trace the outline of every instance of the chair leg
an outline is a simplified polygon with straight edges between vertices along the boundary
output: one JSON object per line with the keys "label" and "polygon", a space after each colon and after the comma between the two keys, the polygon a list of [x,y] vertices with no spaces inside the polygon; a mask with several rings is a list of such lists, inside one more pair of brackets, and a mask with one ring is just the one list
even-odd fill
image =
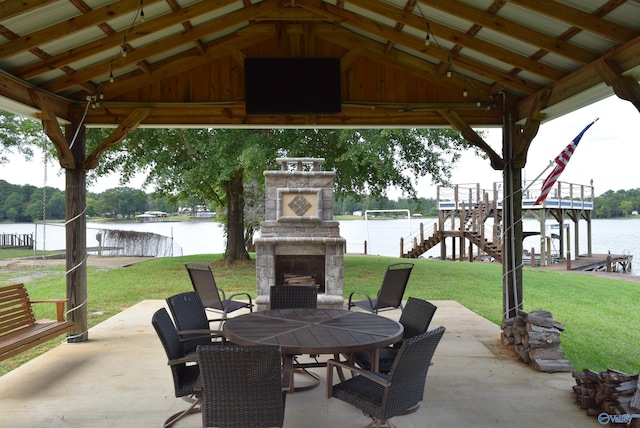
{"label": "chair leg", "polygon": [[396,428],[389,420],[385,420],[375,419],[364,428]]}
{"label": "chair leg", "polygon": [[201,398],[192,399],[185,397],[182,398],[186,401],[192,401],[191,406],[184,410],[176,413],[165,420],[163,427],[166,428],[170,428],[177,422],[185,416],[192,414],[197,413],[201,411]]}
{"label": "chair leg", "polygon": [[320,382],[320,376],[310,371],[305,368],[294,368],[294,373],[303,374],[308,376],[313,379],[311,384],[304,386],[295,386],[295,381],[293,391],[297,392],[310,390],[319,386]]}

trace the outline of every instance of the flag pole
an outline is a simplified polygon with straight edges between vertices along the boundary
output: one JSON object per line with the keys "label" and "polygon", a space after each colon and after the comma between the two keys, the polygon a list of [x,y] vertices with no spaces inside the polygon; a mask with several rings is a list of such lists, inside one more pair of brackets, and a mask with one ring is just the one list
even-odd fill
{"label": "flag pole", "polygon": [[552,159],[554,160],[551,160],[546,168],[533,180],[530,183],[526,188],[522,190],[523,195],[547,170],[553,166],[555,162],[553,161],[556,159]]}
{"label": "flag pole", "polygon": [[[541,177],[550,167],[554,165],[555,161],[555,158],[550,161],[548,165],[533,181],[531,181],[529,185],[524,189],[522,191],[523,194]],[[592,122],[591,125],[598,121],[600,117],[596,117]]]}

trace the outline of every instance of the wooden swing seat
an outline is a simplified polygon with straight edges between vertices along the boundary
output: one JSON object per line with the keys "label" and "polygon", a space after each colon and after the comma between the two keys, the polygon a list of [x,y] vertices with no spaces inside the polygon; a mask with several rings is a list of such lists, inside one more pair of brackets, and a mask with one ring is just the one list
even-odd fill
{"label": "wooden swing seat", "polygon": [[[64,315],[65,304],[69,299],[45,300],[30,300],[24,284],[16,284],[0,287],[0,361],[14,356],[30,348],[63,334],[74,330],[76,324],[65,320]],[[56,303],[57,309],[57,321],[36,321],[32,308],[34,303]]]}

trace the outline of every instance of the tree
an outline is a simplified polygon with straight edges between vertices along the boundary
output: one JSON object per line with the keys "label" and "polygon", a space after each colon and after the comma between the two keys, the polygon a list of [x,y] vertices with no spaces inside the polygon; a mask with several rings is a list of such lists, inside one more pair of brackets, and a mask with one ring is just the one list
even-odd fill
{"label": "tree", "polygon": [[34,147],[44,148],[47,145],[48,139],[43,131],[41,123],[24,117],[0,110],[0,164],[8,162],[7,153],[22,153],[26,159],[31,159]]}
{"label": "tree", "polygon": [[120,188],[109,189],[102,193],[96,205],[96,209],[99,215],[103,215],[107,217],[130,217],[147,210],[147,196],[142,190],[138,190],[126,187],[118,187]]}
{"label": "tree", "polygon": [[245,180],[262,182],[262,172],[268,165],[273,164],[279,150],[277,142],[270,131],[254,130],[176,129],[141,129],[131,133],[119,150],[107,154],[107,158],[101,164],[98,174],[116,170],[120,171],[125,181],[141,168],[148,172],[146,183],[155,187],[157,195],[190,200],[193,196],[202,204],[215,205],[219,214],[226,208],[226,214],[220,215],[226,223],[227,241],[225,255],[228,262],[250,259],[245,243],[244,213],[245,203],[244,192]]}
{"label": "tree", "polygon": [[13,192],[6,198],[3,204],[3,210],[7,219],[11,220],[12,222],[16,222],[20,220],[23,212],[23,204],[24,202],[23,195],[17,192]]}
{"label": "tree", "polygon": [[629,215],[630,215],[633,210],[633,205],[632,201],[629,200],[625,200],[620,203],[620,209],[621,211],[625,217]]}
{"label": "tree", "polygon": [[[146,184],[155,186],[157,194],[179,198],[195,197],[204,203],[214,203],[220,209],[226,207],[224,218],[226,222],[227,242],[225,254],[227,262],[249,258],[246,245],[250,232],[245,234],[245,207],[250,205],[246,199],[245,188],[263,183],[263,170],[275,168],[274,160],[278,157],[324,157],[328,168],[336,169],[335,190],[337,195],[353,196],[359,198],[369,194],[382,208],[390,204],[384,195],[391,185],[412,196],[416,194],[415,188],[418,178],[430,175],[434,183],[447,184],[453,167],[460,155],[459,149],[469,147],[455,131],[441,129],[384,129],[252,130],[228,129],[140,129],[130,133],[125,141],[115,149],[106,153],[99,166],[98,175],[118,170],[125,180],[142,169],[148,172]],[[93,135],[89,132],[90,145],[96,144],[104,135],[104,130]]]}

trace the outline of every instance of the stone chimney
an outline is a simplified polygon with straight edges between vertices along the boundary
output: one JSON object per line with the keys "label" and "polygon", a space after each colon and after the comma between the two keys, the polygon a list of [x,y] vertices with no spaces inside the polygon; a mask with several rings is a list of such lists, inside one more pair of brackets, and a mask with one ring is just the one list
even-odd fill
{"label": "stone chimney", "polygon": [[261,224],[261,236],[255,239],[256,249],[257,304],[259,310],[269,308],[269,286],[276,285],[296,286],[293,284],[312,283],[318,287],[318,308],[342,308],[344,303],[343,292],[343,266],[345,239],[340,236],[338,222],[333,220],[333,182],[336,171],[322,171],[321,167],[324,162],[323,158],[279,158],[280,171],[264,171],[266,192],[265,220]]}

